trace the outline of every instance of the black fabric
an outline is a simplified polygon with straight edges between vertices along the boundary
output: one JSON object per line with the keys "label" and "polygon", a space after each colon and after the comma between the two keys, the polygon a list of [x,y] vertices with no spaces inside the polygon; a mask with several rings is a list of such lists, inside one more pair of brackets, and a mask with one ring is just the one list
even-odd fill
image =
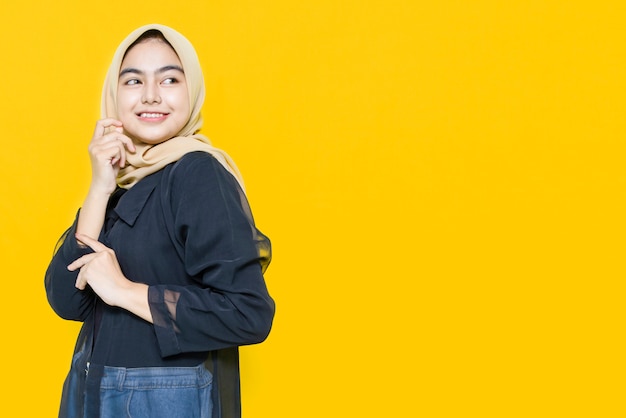
{"label": "black fabric", "polygon": [[94,316],[90,315],[84,323],[77,339],[75,350],[70,369],[63,386],[63,396],[61,402],[59,413],[59,417],[84,417],[84,411],[86,388],[86,381],[93,344]]}
{"label": "black fabric", "polygon": [[[112,195],[100,240],[114,250],[123,272],[128,279],[149,285],[148,296],[154,324],[149,323],[127,311],[99,302],[97,333],[91,361],[96,364],[123,367],[150,367],[195,366],[204,361],[213,369],[216,401],[229,403],[215,408],[214,418],[238,417],[240,412],[238,356],[236,346],[262,342],[270,331],[275,307],[264,282],[263,273],[271,258],[270,242],[255,226],[246,199],[237,182],[211,155],[193,151],[178,161],[143,179],[127,191],[118,191]],[[45,280],[48,299],[54,310],[63,318],[82,321],[92,317],[98,298],[89,288],[82,292],[74,287],[77,272],[68,272],[66,265],[90,250],[79,247],[73,237],[74,225],[51,261]]]}

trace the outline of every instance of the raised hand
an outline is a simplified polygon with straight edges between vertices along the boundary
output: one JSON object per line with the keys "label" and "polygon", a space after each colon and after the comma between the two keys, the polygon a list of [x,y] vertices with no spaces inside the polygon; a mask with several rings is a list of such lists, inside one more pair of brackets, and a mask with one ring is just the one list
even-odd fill
{"label": "raised hand", "polygon": [[106,194],[110,194],[115,190],[117,173],[126,165],[126,152],[135,152],[135,147],[131,139],[123,133],[122,123],[116,119],[110,118],[107,118],[97,121],[93,136],[88,148],[91,161],[92,171],[92,179],[91,188],[93,192],[102,192]]}

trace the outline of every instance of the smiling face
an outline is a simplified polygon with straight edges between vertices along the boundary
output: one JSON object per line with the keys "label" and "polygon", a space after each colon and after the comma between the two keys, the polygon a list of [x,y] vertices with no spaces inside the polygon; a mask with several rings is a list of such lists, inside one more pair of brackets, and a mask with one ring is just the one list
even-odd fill
{"label": "smiling face", "polygon": [[117,115],[123,126],[126,134],[135,140],[149,144],[159,144],[177,135],[187,123],[191,112],[186,80],[182,65],[175,51],[166,43],[159,39],[151,38],[137,44],[129,49],[121,64],[117,95]]}

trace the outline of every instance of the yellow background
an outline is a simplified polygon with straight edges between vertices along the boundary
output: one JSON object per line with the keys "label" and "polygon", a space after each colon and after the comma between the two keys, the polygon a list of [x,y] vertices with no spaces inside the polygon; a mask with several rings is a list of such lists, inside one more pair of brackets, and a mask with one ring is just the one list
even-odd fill
{"label": "yellow background", "polygon": [[1,416],[54,416],[79,325],[58,319],[46,303],[42,280],[56,240],[72,220],[86,192],[90,175],[86,146],[99,113],[100,91],[106,68],[120,39],[144,23],[158,22],[177,28],[194,43],[202,60],[208,88],[204,133],[233,156],[244,174],[257,224],[272,239],[275,259],[265,278],[278,306],[273,332],[264,344],[242,349],[244,417],[611,417],[624,416],[624,253],[625,222],[624,121],[625,7],[623,1],[354,0],[276,1],[6,1],[0,16],[2,74],[0,110],[2,197],[0,208],[2,355]]}

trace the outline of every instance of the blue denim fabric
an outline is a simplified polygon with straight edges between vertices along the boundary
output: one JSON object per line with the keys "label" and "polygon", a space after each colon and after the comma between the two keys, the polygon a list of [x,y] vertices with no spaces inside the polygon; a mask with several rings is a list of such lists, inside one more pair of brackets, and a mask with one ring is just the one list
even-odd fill
{"label": "blue denim fabric", "polygon": [[211,389],[213,379],[211,373],[202,364],[196,367],[121,368],[105,366],[100,386],[100,418],[210,418],[212,414]]}

